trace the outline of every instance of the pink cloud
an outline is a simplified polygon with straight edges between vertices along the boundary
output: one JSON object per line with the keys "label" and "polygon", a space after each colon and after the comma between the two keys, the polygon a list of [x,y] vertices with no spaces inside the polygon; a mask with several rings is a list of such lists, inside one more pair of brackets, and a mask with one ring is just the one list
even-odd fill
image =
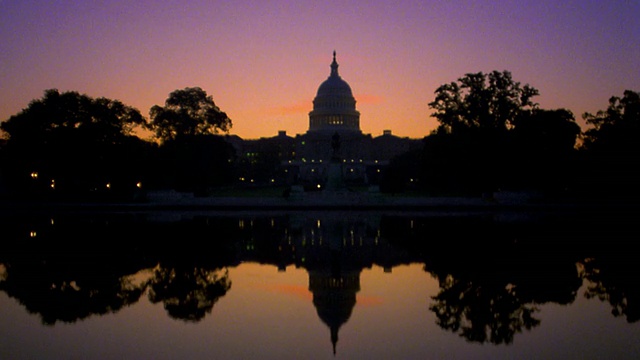
{"label": "pink cloud", "polygon": [[384,99],[381,96],[368,94],[362,94],[355,96],[355,97],[358,104],[368,104],[377,105],[383,103]]}
{"label": "pink cloud", "polygon": [[307,301],[312,301],[312,294],[306,287],[295,285],[279,284],[267,287],[267,290],[274,292],[283,294],[291,296]]}

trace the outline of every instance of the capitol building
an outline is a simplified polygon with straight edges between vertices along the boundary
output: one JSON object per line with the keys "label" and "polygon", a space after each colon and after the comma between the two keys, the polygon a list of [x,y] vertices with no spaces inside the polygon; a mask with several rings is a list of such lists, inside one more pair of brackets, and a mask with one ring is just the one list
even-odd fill
{"label": "capitol building", "polygon": [[309,113],[309,126],[306,133],[289,136],[285,130],[280,130],[276,136],[250,140],[245,140],[229,135],[228,140],[233,144],[245,165],[246,174],[242,175],[241,180],[264,183],[264,182],[294,184],[320,188],[326,184],[330,162],[340,162],[343,177],[348,184],[359,185],[377,184],[384,169],[392,158],[408,151],[419,149],[422,145],[422,140],[393,136],[391,129],[376,137],[362,132],[360,126],[360,116],[351,87],[339,74],[339,65],[334,50],[328,78],[320,84],[313,102],[313,108]]}

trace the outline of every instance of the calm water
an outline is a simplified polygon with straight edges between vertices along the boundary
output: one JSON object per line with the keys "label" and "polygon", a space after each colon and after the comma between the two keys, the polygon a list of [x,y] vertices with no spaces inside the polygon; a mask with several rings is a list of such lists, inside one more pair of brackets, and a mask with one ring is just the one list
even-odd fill
{"label": "calm water", "polygon": [[624,210],[566,215],[542,213],[477,213],[287,212],[232,213],[184,212],[97,213],[47,212],[2,215],[2,249],[0,253],[0,359],[506,359],[640,359],[640,289],[636,216]]}

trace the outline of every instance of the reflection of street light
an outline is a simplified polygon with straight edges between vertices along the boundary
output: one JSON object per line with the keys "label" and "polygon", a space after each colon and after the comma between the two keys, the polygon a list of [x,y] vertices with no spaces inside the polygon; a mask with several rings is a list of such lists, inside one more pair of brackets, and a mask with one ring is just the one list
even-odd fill
{"label": "reflection of street light", "polygon": [[51,179],[50,189],[51,187],[51,189],[55,189],[55,180],[53,179]]}

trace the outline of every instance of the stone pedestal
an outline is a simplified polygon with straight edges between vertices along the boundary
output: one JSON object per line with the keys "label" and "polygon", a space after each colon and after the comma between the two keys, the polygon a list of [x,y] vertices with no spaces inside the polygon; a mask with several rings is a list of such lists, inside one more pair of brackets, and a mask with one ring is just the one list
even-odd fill
{"label": "stone pedestal", "polygon": [[346,186],[344,180],[342,169],[342,163],[335,161],[331,161],[328,168],[327,178],[327,182],[325,187],[324,192],[338,192],[346,190]]}

